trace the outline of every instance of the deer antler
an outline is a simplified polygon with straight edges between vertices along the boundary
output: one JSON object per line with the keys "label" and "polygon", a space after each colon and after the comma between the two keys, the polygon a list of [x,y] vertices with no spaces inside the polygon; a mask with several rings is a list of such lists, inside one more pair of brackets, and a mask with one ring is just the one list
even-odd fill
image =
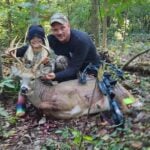
{"label": "deer antler", "polygon": [[52,51],[49,45],[49,43],[47,37],[44,39],[45,45],[41,44],[40,44],[46,51],[47,49],[47,51],[51,56],[52,52]]}
{"label": "deer antler", "polygon": [[50,48],[48,41],[48,39],[46,38],[43,40],[45,41],[45,45],[41,44],[40,45],[45,49],[43,50],[47,50],[46,51],[43,58],[40,60],[38,64],[34,64],[36,65],[33,67],[33,72],[35,72],[37,68],[41,65],[46,58],[47,58],[48,54],[51,55],[52,51]]}
{"label": "deer antler", "polygon": [[13,51],[17,52],[14,50],[16,50],[21,47],[23,46],[18,47],[18,45],[19,45],[21,40],[20,40],[17,42],[15,47],[14,47],[17,36],[11,41],[10,46],[7,52],[7,53],[11,54],[12,50]]}
{"label": "deer antler", "polygon": [[26,31],[23,44],[25,45],[26,43],[27,38],[29,30],[29,26],[28,26]]}
{"label": "deer antler", "polygon": [[[20,40],[16,43],[16,45],[15,45],[15,42],[17,38],[17,36],[11,41],[11,43],[10,43],[10,47],[7,49],[6,55],[9,55],[13,57],[14,59],[16,59],[19,64],[23,65],[23,63],[16,57],[16,50],[21,47],[21,46],[20,47],[18,46],[19,45],[21,40]],[[15,45],[15,46],[14,45]]]}

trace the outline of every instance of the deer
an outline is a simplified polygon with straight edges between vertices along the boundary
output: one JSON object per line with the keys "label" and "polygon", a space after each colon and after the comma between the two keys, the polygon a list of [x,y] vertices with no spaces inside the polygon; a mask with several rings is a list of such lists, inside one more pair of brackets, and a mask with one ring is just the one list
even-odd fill
{"label": "deer", "polygon": [[[59,119],[69,119],[78,117],[89,114],[93,114],[98,113],[102,111],[106,111],[110,110],[110,105],[108,97],[101,92],[98,87],[96,83],[96,78],[92,76],[88,76],[86,84],[82,84],[78,82],[78,79],[71,80],[59,83],[55,81],[51,81],[52,84],[48,84],[48,85],[44,83],[41,77],[47,73],[54,70],[54,61],[52,61],[50,66],[45,67],[42,63],[43,59],[48,56],[48,53],[51,54],[51,50],[48,46],[42,45],[45,51],[47,52],[45,56],[38,61],[39,63],[31,67],[26,67],[25,63],[15,56],[16,51],[18,47],[18,43],[14,48],[14,41],[9,50],[9,53],[13,51],[14,52],[10,55],[16,60],[17,64],[12,67],[12,75],[20,77],[21,81],[20,90],[21,94],[27,95],[29,101],[38,109],[42,111],[45,116],[54,118]],[[133,105],[139,101],[133,97],[128,90],[125,89],[122,85],[118,83],[115,87],[114,91],[116,100],[120,105],[123,112],[128,112],[129,108],[123,101],[126,98],[132,98],[134,102],[133,101]]]}

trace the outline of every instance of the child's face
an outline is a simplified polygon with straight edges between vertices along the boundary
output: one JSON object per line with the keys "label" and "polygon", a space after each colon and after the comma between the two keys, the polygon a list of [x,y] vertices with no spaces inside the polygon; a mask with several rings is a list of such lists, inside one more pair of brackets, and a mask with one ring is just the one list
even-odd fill
{"label": "child's face", "polygon": [[39,44],[43,44],[43,42],[41,38],[35,37],[31,39],[30,43],[33,49],[34,49],[38,48],[36,49],[41,48],[41,45]]}

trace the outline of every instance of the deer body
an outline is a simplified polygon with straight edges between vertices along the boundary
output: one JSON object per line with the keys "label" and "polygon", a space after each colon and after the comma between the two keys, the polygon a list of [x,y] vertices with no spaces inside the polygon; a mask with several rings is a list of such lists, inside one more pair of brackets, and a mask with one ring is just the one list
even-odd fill
{"label": "deer body", "polygon": [[[104,110],[108,110],[109,108],[109,104],[107,98],[100,93],[96,87],[94,92],[95,82],[95,81],[96,80],[92,79],[85,85],[81,85],[77,80],[68,81],[57,84],[53,86],[48,86],[43,84],[40,80],[36,80],[34,86],[33,92],[27,96],[32,103],[34,105],[38,108],[42,109],[44,113],[45,114],[56,118],[67,119],[87,114],[90,103],[92,100],[92,104],[90,113],[95,113]],[[98,105],[101,107],[96,106]]]}
{"label": "deer body", "polygon": [[[37,69],[33,72],[32,68],[25,68],[23,69],[18,66],[14,67],[13,72],[14,76],[19,76],[22,80],[20,89],[21,93],[26,94],[33,105],[43,111],[44,114],[50,117],[52,117],[60,119],[68,119],[88,114],[89,109],[90,107],[90,111],[89,114],[93,114],[102,111],[110,110],[110,105],[107,96],[103,95],[99,89],[98,88],[96,82],[96,78],[93,77],[88,79],[87,83],[83,85],[79,83],[77,79],[63,82],[52,85],[47,85],[43,83],[39,77],[43,75],[41,74],[47,69],[40,67],[44,65],[40,64],[41,65],[37,68],[43,68],[41,69]],[[121,85],[119,84],[118,83],[114,90],[115,95],[118,102],[121,106],[121,107],[124,112],[128,110],[127,106],[123,103],[124,98],[128,98],[132,97],[132,99],[134,99],[130,93]],[[50,67],[48,67],[48,71],[50,69],[51,71]],[[33,81],[31,80],[34,79]]]}
{"label": "deer body", "polygon": [[[45,115],[56,118],[61,119],[68,119],[81,116],[87,114],[88,114],[88,110],[90,106],[90,114],[96,113],[101,111],[110,110],[109,102],[106,96],[103,95],[95,85],[95,79],[92,79],[88,81],[86,85],[82,85],[77,81],[79,80],[73,80],[60,83],[53,86],[48,86],[44,84],[38,79],[37,78],[34,84],[33,83],[32,90],[28,93],[28,97],[32,104],[36,107],[42,110]],[[118,84],[115,90],[116,96],[118,101],[121,105],[125,112],[127,108],[123,103],[123,98],[132,96],[130,94],[130,93],[119,84]],[[123,97],[122,94],[122,89],[123,91]]]}

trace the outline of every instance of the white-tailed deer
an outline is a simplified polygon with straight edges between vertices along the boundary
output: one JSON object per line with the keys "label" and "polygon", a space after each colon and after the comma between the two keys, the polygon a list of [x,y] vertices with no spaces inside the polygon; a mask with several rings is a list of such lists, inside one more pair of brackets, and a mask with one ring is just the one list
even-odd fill
{"label": "white-tailed deer", "polygon": [[[82,85],[79,83],[77,79],[59,83],[51,85],[45,85],[40,78],[43,74],[48,73],[50,70],[51,72],[50,67],[44,68],[41,60],[45,59],[43,57],[36,66],[37,67],[26,68],[24,64],[13,54],[12,57],[13,57],[17,60],[18,64],[17,65],[12,67],[13,73],[15,76],[19,76],[22,79],[20,91],[28,96],[28,98],[33,105],[38,108],[42,110],[45,115],[50,116],[61,119],[67,119],[80,116],[87,114],[88,114],[88,110],[90,106],[90,114],[95,113],[102,111],[109,110],[110,108],[109,100],[108,100],[107,96],[103,95],[99,90],[96,83],[96,79],[94,77],[88,78],[88,80],[86,84]],[[120,104],[123,111],[127,111],[128,110],[127,106],[123,103],[123,99],[132,97],[130,98],[133,98],[135,103],[136,101],[132,96],[122,85],[118,84],[117,84],[114,90],[116,97],[116,99],[119,103]],[[49,47],[43,46],[45,50],[49,51]],[[11,49],[12,50],[16,50],[17,48],[18,47]]]}

